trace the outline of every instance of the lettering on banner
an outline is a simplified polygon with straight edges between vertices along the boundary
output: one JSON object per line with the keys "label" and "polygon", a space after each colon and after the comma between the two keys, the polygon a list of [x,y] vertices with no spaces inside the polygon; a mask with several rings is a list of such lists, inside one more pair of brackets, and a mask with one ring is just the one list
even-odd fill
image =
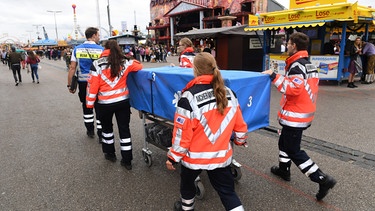
{"label": "lettering on banner", "polygon": [[291,21],[299,20],[300,18],[300,14],[288,14],[288,20]]}
{"label": "lettering on banner", "polygon": [[271,23],[275,22],[275,17],[269,17],[267,16],[264,18],[266,24],[267,23]]}
{"label": "lettering on banner", "polygon": [[316,11],[316,18],[318,19],[325,18],[330,16],[330,11],[326,10],[328,11]]}
{"label": "lettering on banner", "polygon": [[252,96],[251,96],[247,99],[249,100],[247,104],[247,107],[251,107],[252,105]]}

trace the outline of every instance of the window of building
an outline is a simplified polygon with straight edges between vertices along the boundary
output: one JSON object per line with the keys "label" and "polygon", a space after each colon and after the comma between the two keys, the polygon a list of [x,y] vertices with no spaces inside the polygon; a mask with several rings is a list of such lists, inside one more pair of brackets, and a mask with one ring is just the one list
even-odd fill
{"label": "window of building", "polygon": [[245,2],[241,4],[241,11],[244,12],[252,12],[252,8],[253,2]]}

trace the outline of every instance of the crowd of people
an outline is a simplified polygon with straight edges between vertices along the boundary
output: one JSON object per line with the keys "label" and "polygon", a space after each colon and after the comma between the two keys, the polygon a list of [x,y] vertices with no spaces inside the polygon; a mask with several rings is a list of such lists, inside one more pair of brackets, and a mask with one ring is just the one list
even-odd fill
{"label": "crowd of people", "polygon": [[2,49],[1,56],[2,62],[4,65],[8,65],[9,69],[12,70],[13,76],[15,82],[15,86],[18,86],[21,82],[22,84],[22,69],[27,69],[27,73],[31,73],[32,83],[35,83],[35,79],[37,84],[39,84],[39,77],[38,73],[39,65],[38,65],[40,61],[39,56],[33,51],[25,51],[17,52],[15,46],[12,46],[9,51],[3,50]]}

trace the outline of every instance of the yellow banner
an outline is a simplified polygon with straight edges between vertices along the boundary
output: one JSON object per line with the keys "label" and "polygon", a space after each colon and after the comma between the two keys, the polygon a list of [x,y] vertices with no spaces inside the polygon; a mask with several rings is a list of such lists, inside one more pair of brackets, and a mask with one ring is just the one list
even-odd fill
{"label": "yellow banner", "polygon": [[347,1],[345,0],[290,0],[289,10],[290,9],[303,8],[313,6],[329,4],[340,3],[347,3]]}
{"label": "yellow banner", "polygon": [[259,16],[253,15],[249,15],[249,19],[248,24],[250,26],[258,26],[259,24]]}
{"label": "yellow banner", "polygon": [[328,8],[330,7],[311,9],[309,10],[293,11],[274,13],[270,13],[262,15],[262,24],[276,24],[292,22],[300,22],[313,21],[326,20],[349,19],[353,19],[353,12],[350,7],[344,6],[337,6],[337,7]]}

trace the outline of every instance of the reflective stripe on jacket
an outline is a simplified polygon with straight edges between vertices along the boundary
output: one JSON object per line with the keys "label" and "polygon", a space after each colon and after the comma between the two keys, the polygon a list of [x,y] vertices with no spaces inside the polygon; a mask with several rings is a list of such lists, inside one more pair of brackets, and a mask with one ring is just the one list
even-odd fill
{"label": "reflective stripe on jacket", "polygon": [[[237,138],[242,138],[242,142],[245,142],[245,137],[247,130],[247,126],[243,119],[242,114],[236,96],[230,89],[226,87],[227,93],[228,105],[222,116],[218,111],[216,105],[216,99],[213,93],[212,84],[202,83],[196,84],[184,91],[179,102],[175,113],[172,146],[168,153],[168,158],[176,162],[181,162],[181,164],[191,169],[199,169],[210,170],[223,167],[230,165],[232,158],[232,149],[230,141],[233,130]],[[196,78],[205,77],[206,76],[200,76]]]}
{"label": "reflective stripe on jacket", "polygon": [[96,98],[98,98],[98,103],[103,104],[110,104],[118,102],[125,100],[129,98],[129,91],[126,82],[128,73],[138,71],[142,69],[142,65],[139,61],[135,60],[130,60],[129,62],[125,62],[123,67],[119,75],[115,78],[111,78],[110,68],[107,68],[107,58],[109,58],[105,56],[93,62],[93,70],[90,72],[88,81],[87,90],[86,102],[87,108],[93,108]]}
{"label": "reflective stripe on jacket", "polygon": [[279,123],[282,125],[299,128],[306,128],[310,126],[314,117],[314,114],[316,110],[316,104],[319,80],[319,76],[316,67],[309,62],[306,58],[302,58],[291,63],[290,67],[285,76],[277,74],[275,79],[272,81],[277,88],[283,95],[280,102],[281,109],[278,114]]}
{"label": "reflective stripe on jacket", "polygon": [[179,60],[180,64],[180,67],[191,68],[193,67],[193,63],[195,56],[194,49],[191,47],[187,47],[181,54]]}

